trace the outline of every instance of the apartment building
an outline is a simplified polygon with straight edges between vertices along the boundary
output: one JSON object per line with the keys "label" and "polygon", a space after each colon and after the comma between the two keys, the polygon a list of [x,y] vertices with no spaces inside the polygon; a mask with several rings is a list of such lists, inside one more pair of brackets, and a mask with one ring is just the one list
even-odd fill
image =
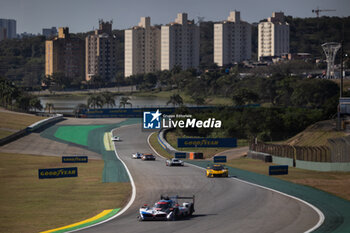
{"label": "apartment building", "polygon": [[214,24],[214,61],[219,67],[224,65],[251,59],[251,24],[241,20],[239,11],[231,11],[229,17],[224,22]]}
{"label": "apartment building", "polygon": [[283,12],[273,12],[271,17],[268,18],[267,22],[263,22],[259,23],[258,28],[258,59],[261,60],[265,57],[273,57],[280,56],[284,54],[289,53],[289,47],[290,43],[289,38],[289,24],[285,20]]}
{"label": "apartment building", "polygon": [[17,37],[16,28],[16,20],[10,19],[0,19],[0,41],[6,39],[10,39],[15,38]]}
{"label": "apartment building", "polygon": [[97,75],[104,79],[104,80],[108,81],[114,78],[117,72],[117,42],[116,38],[112,34],[112,21],[106,22],[100,19],[99,24],[99,29],[95,30],[93,35],[87,36],[85,40],[85,55],[86,53],[85,61],[85,65],[86,69],[85,74],[86,74],[85,78],[88,82],[93,76]]}
{"label": "apartment building", "polygon": [[188,15],[185,13],[179,13],[175,20],[176,21],[161,27],[161,70],[171,70],[175,66],[180,66],[184,70],[190,68],[197,68],[199,64],[199,47],[200,43],[199,36],[199,26],[194,23],[194,20],[188,20]]}
{"label": "apartment building", "polygon": [[160,66],[161,62],[160,60],[161,48],[160,27],[151,26],[151,21],[150,17],[141,17],[139,24],[130,29],[125,30],[125,67],[124,76],[128,77],[132,75],[153,72],[160,70]]}
{"label": "apartment building", "polygon": [[45,75],[51,75],[58,72],[63,73],[68,77],[85,77],[85,45],[84,40],[75,37],[71,37],[68,27],[60,27],[57,36],[52,39],[45,41]]}

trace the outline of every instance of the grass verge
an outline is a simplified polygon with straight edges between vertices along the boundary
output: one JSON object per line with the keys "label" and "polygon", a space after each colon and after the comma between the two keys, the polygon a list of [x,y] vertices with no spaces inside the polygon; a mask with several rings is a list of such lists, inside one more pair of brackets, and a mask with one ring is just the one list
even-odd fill
{"label": "grass verge", "polygon": [[86,164],[73,164],[78,167],[78,178],[38,179],[38,168],[72,167],[72,164],[61,164],[61,157],[55,157],[0,153],[0,210],[2,214],[0,216],[0,232],[38,232],[64,226],[70,224],[81,221],[94,216],[104,210],[122,207],[126,204],[127,200],[131,193],[131,188],[130,183],[102,183],[102,178],[101,176],[104,164],[103,160],[91,160]]}
{"label": "grass verge", "polygon": [[[289,168],[289,175],[274,176],[274,177],[291,182],[298,184],[310,186],[332,194],[350,201],[350,189],[348,188],[350,185],[350,172],[321,172],[306,170],[290,167]],[[226,165],[236,168],[249,171],[268,176],[268,167],[274,164],[262,162],[263,161],[246,158],[242,158],[229,160]],[[159,144],[157,140],[157,134],[153,133],[150,139],[150,142],[153,148],[160,154],[168,158],[172,156],[164,150]]]}
{"label": "grass verge", "polygon": [[25,128],[34,123],[43,119],[45,119],[45,117],[40,117],[28,114],[17,113],[13,112],[0,112],[0,138],[3,138],[12,134],[16,131],[18,131]]}
{"label": "grass verge", "polygon": [[[321,172],[301,169],[289,167],[289,174],[287,175],[273,176],[275,177],[284,180],[299,184],[313,187],[327,192],[350,201],[350,172]],[[246,158],[241,158],[239,159],[235,159],[228,161],[227,165],[236,168],[249,171],[268,176],[268,170],[269,166],[274,164],[262,162],[263,161]]]}
{"label": "grass verge", "polygon": [[150,137],[149,141],[152,146],[156,151],[158,153],[164,157],[168,158],[172,158],[173,156],[168,153],[167,151],[162,148],[158,142],[157,135],[159,134],[156,132],[154,132]]}

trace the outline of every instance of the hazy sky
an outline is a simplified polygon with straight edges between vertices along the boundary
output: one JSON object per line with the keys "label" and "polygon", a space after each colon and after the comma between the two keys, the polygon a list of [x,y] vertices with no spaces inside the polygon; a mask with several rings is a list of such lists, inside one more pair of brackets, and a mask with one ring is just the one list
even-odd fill
{"label": "hazy sky", "polygon": [[321,12],[321,15],[334,16],[350,16],[350,0],[0,0],[0,18],[14,19],[17,20],[17,33],[27,32],[32,33],[41,33],[42,28],[68,26],[71,32],[85,32],[97,27],[99,18],[106,20],[113,19],[113,29],[124,29],[135,25],[139,22],[139,18],[143,16],[151,16],[151,24],[165,24],[175,20],[177,12],[185,12],[189,14],[189,19],[193,19],[197,20],[197,16],[204,17],[204,21],[218,21],[226,19],[230,10],[237,10],[241,12],[241,18],[246,21],[252,23],[271,16],[272,11],[283,11],[286,15],[290,15],[294,17],[316,17],[311,9],[334,9],[337,11],[325,12]]}

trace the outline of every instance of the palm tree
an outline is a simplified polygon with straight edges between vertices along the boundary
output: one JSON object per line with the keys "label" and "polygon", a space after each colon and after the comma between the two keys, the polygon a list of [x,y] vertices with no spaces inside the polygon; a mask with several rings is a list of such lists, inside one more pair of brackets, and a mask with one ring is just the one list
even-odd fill
{"label": "palm tree", "polygon": [[183,101],[182,97],[178,94],[172,94],[174,95],[170,96],[170,98],[168,102],[167,101],[167,105],[169,104],[173,104],[175,108],[176,105],[183,105]]}
{"label": "palm tree", "polygon": [[52,103],[46,103],[45,107],[45,111],[48,110],[49,114],[51,114],[51,110],[54,110],[54,104]]}
{"label": "palm tree", "polygon": [[74,114],[77,118],[78,117],[80,113],[88,108],[86,104],[83,104],[81,103],[77,105],[74,110]]}
{"label": "palm tree", "polygon": [[107,91],[102,93],[101,94],[103,98],[103,103],[107,105],[108,109],[111,105],[111,107],[116,106],[114,97],[113,93]]}
{"label": "palm tree", "polygon": [[39,110],[40,112],[43,108],[43,106],[41,104],[40,99],[39,101],[38,97],[34,96],[32,96],[29,102],[30,108],[34,109],[34,111]]}
{"label": "palm tree", "polygon": [[133,105],[129,102],[130,98],[128,97],[121,97],[119,105],[119,109],[121,107],[125,108],[126,105],[130,105],[131,108],[132,106]]}
{"label": "palm tree", "polygon": [[90,107],[94,108],[95,109],[97,107],[102,108],[103,106],[103,100],[102,96],[97,94],[94,94],[90,96],[87,101],[87,106]]}

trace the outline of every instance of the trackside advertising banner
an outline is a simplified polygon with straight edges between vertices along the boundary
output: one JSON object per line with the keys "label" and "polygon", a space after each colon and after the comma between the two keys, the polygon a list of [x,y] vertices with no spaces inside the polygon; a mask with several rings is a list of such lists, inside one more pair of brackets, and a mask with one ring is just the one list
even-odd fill
{"label": "trackside advertising banner", "polygon": [[214,156],[213,158],[213,162],[216,163],[226,163],[227,161],[227,157],[225,156]]}
{"label": "trackside advertising banner", "polygon": [[87,163],[88,161],[88,156],[62,156],[62,163]]}
{"label": "trackside advertising banner", "polygon": [[288,174],[288,166],[286,165],[272,165],[274,166],[269,166],[269,175],[283,175]]}
{"label": "trackside advertising banner", "polygon": [[79,176],[78,175],[78,172],[77,167],[71,167],[67,168],[59,168],[43,169],[39,169],[38,171],[39,179],[56,178],[75,177]]}
{"label": "trackside advertising banner", "polygon": [[237,147],[237,139],[235,138],[178,138],[178,147]]}

